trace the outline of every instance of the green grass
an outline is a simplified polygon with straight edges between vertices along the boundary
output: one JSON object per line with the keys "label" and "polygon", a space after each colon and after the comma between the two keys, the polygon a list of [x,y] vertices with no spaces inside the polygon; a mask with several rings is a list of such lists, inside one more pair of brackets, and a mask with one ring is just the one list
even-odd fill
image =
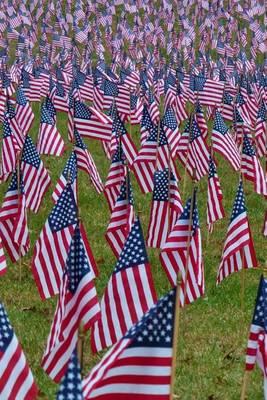
{"label": "green grass", "polygon": [[[226,279],[219,287],[215,287],[216,275],[239,177],[222,158],[216,156],[219,162],[218,172],[223,190],[226,218],[216,224],[212,235],[207,236],[206,217],[207,180],[203,179],[199,184],[198,201],[201,222],[206,284],[206,293],[204,298],[182,310],[178,346],[177,376],[175,390],[177,398],[185,400],[234,400],[239,398],[244,368],[244,357],[249,327],[260,274],[260,270],[245,271],[245,285],[244,312],[241,308],[240,295],[240,274],[235,274]],[[64,138],[67,147],[64,157],[42,157],[52,179],[52,185],[45,197],[38,215],[28,212],[28,221],[31,239],[31,250],[23,260],[22,271],[22,281],[19,282],[19,265],[8,262],[8,271],[0,280],[0,295],[9,315],[12,324],[24,350],[40,390],[40,399],[54,399],[57,387],[41,369],[40,364],[55,309],[56,298],[42,302],[39,297],[30,268],[31,257],[34,244],[52,208],[51,193],[71,151],[71,146],[67,141],[67,116],[58,112],[57,125]],[[78,175],[79,203],[82,219],[85,225],[89,240],[100,271],[100,276],[96,281],[97,291],[100,299],[115,264],[115,259],[104,237],[110,215],[104,195],[97,195],[86,174],[80,170]],[[250,183],[246,183],[245,188],[247,208],[260,268],[264,266],[266,255],[266,242],[261,234],[265,206],[263,198],[255,194]],[[160,264],[157,250],[148,249],[153,275],[158,296],[164,295],[170,287]],[[145,196],[141,194],[133,175],[131,175],[134,191],[135,207],[136,211],[141,211],[141,221],[146,235],[150,208],[151,195]],[[107,175],[109,164],[99,142],[85,139],[104,182]],[[254,400],[262,400],[262,379],[257,369],[251,374],[247,397]],[[100,359],[99,355],[93,356],[90,351],[88,334],[85,343],[85,374]],[[33,104],[36,119],[30,133],[35,142],[38,134],[39,118],[39,104]],[[191,190],[190,178],[186,177],[186,190],[183,196],[184,203]],[[133,139],[138,143],[138,129],[132,129]],[[1,201],[3,198],[7,187],[7,183],[1,185]],[[179,169],[182,177],[181,192],[183,192],[184,171],[179,164]]]}

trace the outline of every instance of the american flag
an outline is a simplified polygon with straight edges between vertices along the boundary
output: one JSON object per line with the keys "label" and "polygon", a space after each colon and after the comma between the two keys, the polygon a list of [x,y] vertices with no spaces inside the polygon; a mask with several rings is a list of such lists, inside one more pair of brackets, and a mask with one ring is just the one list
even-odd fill
{"label": "american flag", "polygon": [[210,156],[209,164],[208,187],[207,211],[207,221],[209,232],[212,232],[213,224],[218,220],[224,218],[225,214],[222,201],[223,200],[223,196],[217,172],[215,163],[211,155]]}
{"label": "american flag", "polygon": [[74,193],[70,184],[68,184],[63,191],[57,202],[53,208],[45,224],[35,245],[32,263],[32,269],[39,293],[42,299],[48,298],[58,293],[60,287],[62,276],[62,271],[65,265],[70,245],[77,223],[77,206]]}
{"label": "american flag", "polygon": [[26,199],[26,207],[37,214],[44,196],[48,189],[51,181],[50,177],[42,161],[30,136],[26,135],[25,141],[21,156],[21,164],[20,166],[23,177],[25,197]]}
{"label": "american flag", "polygon": [[233,97],[229,92],[225,90],[222,103],[221,110],[221,114],[223,118],[229,121],[232,121],[233,119],[233,112],[234,108],[233,103],[234,98]]}
{"label": "american flag", "polygon": [[116,265],[112,275],[108,283],[101,301],[101,318],[93,327],[91,337],[91,345],[93,352],[99,351],[117,342],[127,331],[133,324],[137,322],[140,318],[156,301],[156,294],[152,278],[151,270],[146,251],[141,225],[137,218],[132,227]]}
{"label": "american flag", "polygon": [[174,109],[178,124],[188,118],[188,115],[186,109],[186,103],[184,97],[182,93],[177,93],[176,98],[176,105]]}
{"label": "american flag", "polygon": [[198,102],[197,101],[195,108],[195,118],[201,132],[203,138],[206,139],[208,134],[208,128],[207,123],[205,119],[204,113],[201,104]]}
{"label": "american flag", "polygon": [[64,151],[64,142],[60,134],[57,129],[54,116],[51,113],[50,109],[48,109],[46,103],[43,103],[41,107],[41,118],[39,131],[37,143],[37,149],[40,154],[52,155],[57,156],[61,156]]}
{"label": "american flag", "polygon": [[[68,103],[68,99],[63,86],[60,82],[58,82],[56,83],[55,92],[53,98],[53,102],[54,106],[57,111],[68,112],[69,110]],[[51,91],[50,94],[51,96]]]}
{"label": "american flag", "polygon": [[34,120],[34,114],[31,107],[29,102],[26,97],[21,86],[18,86],[17,90],[16,103],[16,119],[20,127],[22,133],[25,137],[27,135],[31,127]]}
{"label": "american flag", "polygon": [[65,373],[60,384],[59,391],[58,389],[56,400],[72,399],[79,400],[83,400],[84,398],[82,392],[82,381],[80,364],[77,356],[77,352],[78,351],[74,350],[69,361],[66,372]]}
{"label": "american flag", "polygon": [[252,322],[250,328],[250,332],[247,346],[246,357],[246,370],[249,371],[253,370],[256,362],[263,373],[264,379],[264,394],[266,399],[267,393],[267,370],[266,349],[267,327],[266,317],[267,307],[267,282],[261,274],[258,290],[254,312]]}
{"label": "american flag", "polygon": [[156,160],[158,144],[158,133],[160,127],[154,127],[150,132],[147,138],[144,143],[140,149],[133,166],[133,170],[136,178],[141,189],[144,194],[148,193],[153,191],[153,184],[154,186],[153,178],[156,167]]}
{"label": "american flag", "polygon": [[199,102],[203,105],[217,105],[221,104],[223,96],[224,88],[224,84],[220,82],[214,80],[208,79],[201,75],[190,75],[189,88],[193,95],[192,100],[194,100],[194,94],[196,93],[197,98]]}
{"label": "american flag", "polygon": [[57,382],[62,378],[66,369],[71,356],[77,345],[79,327],[82,322],[84,333],[100,318],[100,308],[94,283],[95,274],[89,257],[88,257],[78,222],[69,249],[61,283],[59,297],[45,352],[42,361],[42,366],[51,379]]}
{"label": "american flag", "polygon": [[0,395],[1,399],[9,399],[32,400],[37,398],[38,389],[35,383],[30,369],[22,349],[11,325],[3,304],[0,303],[0,350],[1,372],[1,380]]}
{"label": "american flag", "polygon": [[17,170],[15,170],[12,176],[12,178],[4,199],[0,212],[0,233],[3,244],[10,257],[12,262],[16,262],[28,252],[29,248],[29,239],[26,221],[25,208],[25,201],[22,176],[18,180]]}
{"label": "american flag", "polygon": [[110,123],[105,124],[97,118],[95,114],[82,102],[76,100],[74,103],[74,121],[75,127],[82,136],[109,142],[111,138],[112,124]]}
{"label": "american flag", "polygon": [[19,151],[17,144],[11,129],[10,126],[10,122],[6,115],[4,120],[3,127],[3,132],[2,151],[1,158],[2,162],[1,167],[2,176],[8,175],[9,174],[15,170],[16,166],[16,161],[17,151]]}
{"label": "american flag", "polygon": [[217,152],[223,156],[230,164],[233,168],[236,171],[240,170],[241,162],[240,155],[237,147],[230,133],[228,128],[223,120],[221,113],[216,109],[213,128],[212,133],[212,141],[213,151]]}
{"label": "american flag", "polygon": [[240,180],[237,192],[230,221],[228,228],[227,235],[223,250],[222,256],[217,275],[217,284],[232,273],[241,270],[243,267],[244,269],[257,267],[257,261],[251,234],[246,210],[242,180]]}
{"label": "american flag", "polygon": [[141,318],[139,322],[132,327],[108,352],[83,380],[83,392],[85,399],[95,398],[94,399],[112,398],[128,400],[133,400],[137,398],[143,399],[147,398],[157,400],[155,399],[167,400],[170,398],[171,386],[171,379],[173,348],[173,338],[175,307],[175,290],[173,290],[163,297]]}
{"label": "american flag", "polygon": [[155,172],[154,177],[154,185],[153,196],[150,214],[150,218],[146,242],[148,247],[157,248],[162,248],[166,241],[169,232],[182,212],[183,210],[180,194],[178,188],[177,182],[172,172],[171,173],[167,167],[164,170]]}
{"label": "american flag", "polygon": [[125,176],[126,171],[125,164],[125,156],[122,149],[121,143],[119,142],[117,149],[112,158],[112,161],[109,170],[105,185],[104,194],[107,200],[111,212],[115,203],[120,192],[120,188]]}
{"label": "american flag", "polygon": [[257,117],[255,134],[255,138],[257,146],[257,152],[259,157],[263,157],[267,155],[267,124],[266,113],[267,111],[264,102],[262,102],[259,108]]}
{"label": "american flag", "polygon": [[88,150],[85,144],[78,131],[76,129],[74,130],[75,144],[74,151],[76,155],[77,161],[77,167],[82,170],[86,172],[89,176],[92,183],[97,192],[97,193],[101,193],[103,190],[103,184],[100,176],[92,156]]}
{"label": "american flag", "polygon": [[112,210],[111,216],[105,237],[109,244],[114,254],[118,259],[122,250],[127,237],[131,229],[131,227],[134,221],[134,215],[133,200],[131,183],[130,178],[129,171],[128,171],[123,182],[121,186],[120,192]]}
{"label": "american flag", "polygon": [[148,111],[147,106],[148,105],[144,104],[142,112],[141,125],[140,133],[141,137],[140,136],[141,146],[142,146],[145,142],[147,138],[151,132],[155,127],[154,123],[152,121]]}
{"label": "american flag", "polygon": [[17,121],[15,108],[13,104],[13,101],[9,100],[7,102],[7,106],[6,115],[8,119],[10,126],[12,132],[14,136],[16,145],[16,148],[19,152],[23,146],[23,145],[25,138]]}
{"label": "american flag", "polygon": [[160,115],[159,106],[150,88],[146,94],[148,106],[148,111],[150,115],[151,119],[154,124],[158,124]]}
{"label": "american flag", "polygon": [[130,111],[130,93],[129,89],[126,85],[122,84],[118,84],[107,79],[105,79],[103,84],[104,100],[104,108],[107,109],[109,108],[114,100],[115,98],[115,103],[118,110],[118,111],[124,115],[129,115]]}
{"label": "american flag", "polygon": [[179,128],[178,125],[174,112],[171,108],[167,108],[162,121],[162,128],[164,131],[168,141],[170,150],[171,151],[171,155],[173,159],[176,157],[177,147],[181,136],[179,132]]}
{"label": "american flag", "polygon": [[143,110],[144,105],[142,99],[141,101],[140,97],[134,94],[130,94],[130,121],[131,125],[133,125],[140,124],[142,116]]}
{"label": "american flag", "polygon": [[130,167],[131,167],[135,160],[137,156],[137,150],[135,145],[131,137],[127,131],[121,119],[116,110],[113,110],[113,115],[112,134],[116,141],[116,143],[120,142],[125,156],[128,161]]}
{"label": "american flag", "polygon": [[264,196],[267,196],[267,186],[266,177],[256,153],[250,140],[246,134],[244,134],[243,141],[243,147],[241,161],[241,171],[244,177],[248,180],[254,183],[254,188],[255,192]]}
{"label": "american flag", "polygon": [[[194,301],[204,294],[204,276],[202,254],[201,234],[200,231],[198,211],[196,201],[196,191],[195,189],[193,199],[189,198],[183,211],[169,235],[160,255],[160,261],[165,271],[172,286],[176,286],[177,282],[177,276],[178,272],[181,272],[182,276],[180,299],[181,306]],[[192,224],[190,224],[190,215],[192,212]]]}
{"label": "american flag", "polygon": [[73,150],[68,160],[67,161],[63,171],[59,179],[58,180],[54,190],[52,194],[52,198],[55,204],[57,202],[63,191],[67,185],[67,184],[71,184],[75,199],[77,200],[77,158],[76,154]]}
{"label": "american flag", "polygon": [[179,156],[184,166],[187,170],[191,177],[193,178],[194,170],[196,175],[195,178],[199,180],[208,173],[209,167],[209,151],[208,146],[203,136],[197,123],[192,114],[186,126],[185,130],[188,134],[188,144],[187,151],[180,151],[181,145],[182,136],[178,145],[180,146],[179,151]]}

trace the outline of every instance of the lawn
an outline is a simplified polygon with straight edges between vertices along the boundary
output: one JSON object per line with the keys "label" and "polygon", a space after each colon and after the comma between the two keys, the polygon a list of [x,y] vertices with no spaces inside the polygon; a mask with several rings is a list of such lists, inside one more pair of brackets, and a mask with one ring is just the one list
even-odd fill
{"label": "lawn", "polygon": [[[218,171],[224,196],[226,218],[215,225],[214,232],[209,236],[207,232],[206,220],[207,179],[202,179],[198,186],[198,204],[200,216],[205,269],[206,289],[205,297],[182,310],[178,346],[178,358],[175,389],[176,398],[186,400],[234,400],[240,397],[244,365],[244,357],[249,328],[261,269],[245,271],[245,291],[243,308],[241,298],[241,274],[235,274],[226,279],[218,288],[215,284],[217,271],[237,186],[239,177],[221,157],[217,156],[219,164]],[[41,369],[40,362],[50,328],[57,299],[41,301],[30,268],[32,250],[41,230],[52,207],[51,193],[70,153],[72,147],[67,140],[67,116],[63,113],[58,113],[57,125],[66,142],[66,151],[63,157],[42,157],[52,179],[52,184],[44,200],[38,215],[28,212],[28,221],[31,239],[31,250],[22,261],[22,278],[20,283],[20,269],[18,264],[13,265],[8,260],[8,271],[0,280],[0,295],[9,315],[12,324],[24,350],[40,391],[40,399],[54,399],[57,387]],[[96,282],[97,291],[100,299],[116,261],[104,237],[109,218],[109,212],[104,195],[97,195],[85,172],[79,171],[78,178],[78,195],[80,211],[96,261],[100,271],[100,275]],[[263,198],[253,192],[252,184],[245,182],[246,201],[259,267],[264,268],[266,257],[266,242],[261,233],[265,206]],[[146,235],[151,199],[151,195],[142,195],[132,173],[131,175],[134,190],[135,210],[139,212],[144,232]],[[170,287],[160,264],[157,250],[148,249],[148,252],[158,296],[163,295]],[[85,139],[104,182],[109,168],[109,163],[99,142]],[[248,399],[262,400],[262,379],[258,369],[251,373],[248,388]],[[89,338],[86,337],[84,352],[85,363],[84,374],[94,365],[102,355],[93,356],[90,351]],[[192,185],[189,177],[184,185],[184,169],[179,165],[182,181],[180,185],[183,203],[190,194]],[[39,104],[34,103],[33,107],[36,117],[30,133],[31,137],[36,141],[39,123]],[[132,129],[133,140],[139,145],[138,129]],[[1,201],[3,198],[7,187],[7,183],[1,185]]]}

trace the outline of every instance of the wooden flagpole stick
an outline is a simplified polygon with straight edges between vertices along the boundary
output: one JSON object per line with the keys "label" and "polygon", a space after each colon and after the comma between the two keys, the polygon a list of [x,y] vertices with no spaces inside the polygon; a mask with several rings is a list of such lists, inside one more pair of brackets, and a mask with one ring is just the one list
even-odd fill
{"label": "wooden flagpole stick", "polygon": [[[174,392],[175,378],[177,362],[177,352],[179,332],[181,306],[180,301],[181,288],[182,276],[181,272],[178,273],[177,282],[175,302],[175,313],[174,322],[173,341],[172,364],[171,382],[170,393],[170,400],[174,400]],[[195,182],[195,178],[194,176],[193,185],[191,199],[189,219],[189,233],[187,241],[186,260],[185,275],[184,300],[185,302],[186,297],[187,283],[187,279],[189,263],[189,252],[191,237],[193,217],[194,200]],[[194,173],[195,176],[195,170]]]}
{"label": "wooden flagpole stick", "polygon": [[249,371],[245,370],[243,378],[242,390],[241,395],[241,400],[246,400],[246,393],[248,381],[249,375]]}
{"label": "wooden flagpole stick", "polygon": [[[240,284],[240,296],[241,310],[243,311],[245,310],[244,305],[245,287],[245,274],[244,263],[245,255],[243,247],[242,249],[242,258],[241,256],[242,263],[241,267]],[[242,124],[242,133],[241,152],[241,157],[242,157],[244,142],[244,127]],[[242,166],[241,168],[240,177],[242,179],[243,185],[244,190],[245,188],[245,182],[244,175],[242,171]]]}

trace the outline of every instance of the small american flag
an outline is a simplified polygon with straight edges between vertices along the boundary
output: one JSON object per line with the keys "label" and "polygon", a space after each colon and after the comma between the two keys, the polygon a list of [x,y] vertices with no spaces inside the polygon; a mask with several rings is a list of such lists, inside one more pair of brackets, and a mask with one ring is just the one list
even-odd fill
{"label": "small american flag", "polygon": [[97,193],[101,193],[103,190],[103,184],[100,176],[92,156],[88,150],[85,144],[78,131],[74,129],[75,144],[74,151],[76,155],[77,159],[77,167],[84,171],[88,174],[93,185],[97,192]]}
{"label": "small american flag", "polygon": [[71,241],[78,221],[77,214],[77,206],[74,193],[70,184],[68,184],[63,191],[57,202],[53,208],[47,220],[35,245],[32,263],[32,269],[39,293],[42,299],[48,298],[58,293],[60,287],[62,276],[62,271],[65,265]]}
{"label": "small american flag", "polygon": [[267,186],[266,177],[259,160],[254,149],[250,140],[246,133],[244,134],[243,141],[243,147],[241,161],[241,171],[244,177],[248,180],[254,183],[254,188],[255,192],[264,196],[267,196]]}
{"label": "small american flag", "polygon": [[40,207],[42,200],[50,185],[51,180],[47,171],[41,159],[31,138],[27,135],[25,139],[23,150],[21,156],[21,166],[20,166],[23,177],[25,195],[26,199],[26,206],[33,212],[37,213]]}
{"label": "small american flag", "polygon": [[54,116],[50,108],[47,108],[47,103],[43,103],[41,109],[41,117],[39,133],[37,143],[37,149],[40,154],[52,155],[57,156],[61,156],[64,151],[64,142],[60,134],[57,129]]}
{"label": "small american flag", "polygon": [[2,149],[1,158],[2,162],[1,166],[2,172],[2,177],[6,176],[13,172],[16,167],[16,157],[17,151],[19,151],[18,147],[10,126],[10,122],[8,118],[5,116],[3,127],[3,134]]}
{"label": "small american flag", "polygon": [[199,102],[203,105],[207,105],[207,106],[211,105],[221,104],[223,96],[224,84],[220,82],[214,80],[208,79],[201,75],[190,75],[189,89],[193,94],[192,99],[194,103],[194,94],[196,93]]}
{"label": "small american flag", "polygon": [[28,100],[27,99],[25,95],[21,86],[18,86],[17,90],[16,103],[16,119],[20,127],[22,133],[25,137],[27,135],[31,127],[34,120],[34,114]]}
{"label": "small american flag", "polygon": [[173,337],[175,306],[175,289],[157,301],[159,302],[154,306],[115,344],[102,359],[83,380],[83,392],[85,399],[95,398],[99,400],[105,398],[112,398],[128,400],[143,399],[148,398],[152,400],[169,400],[171,389],[171,378],[173,347]]}
{"label": "small american flag", "polygon": [[169,232],[182,212],[183,210],[180,194],[178,188],[177,182],[173,174],[169,172],[168,168],[161,171],[156,171],[154,175],[154,184],[153,197],[150,214],[150,218],[146,242],[148,247],[157,248],[162,248],[166,241]]}
{"label": "small american flag", "polygon": [[129,170],[121,186],[120,192],[115,204],[113,208],[110,220],[105,237],[109,244],[114,254],[118,259],[121,252],[132,225],[134,221],[134,213],[133,202],[132,189],[130,179]]}
{"label": "small american flag", "polygon": [[[180,270],[182,277],[181,291],[180,298],[181,306],[183,306],[187,303],[191,303],[204,294],[204,278],[202,254],[202,248],[198,212],[196,201],[196,190],[195,190],[193,199],[189,198],[183,211],[180,217],[177,221],[169,235],[160,255],[160,261],[173,287],[177,284],[177,275]],[[190,216],[191,206],[192,208],[192,224],[190,228]]]}
{"label": "small american flag", "polygon": [[100,317],[100,308],[94,283],[95,274],[93,264],[95,263],[94,258],[91,263],[92,253],[90,259],[86,250],[79,224],[77,224],[70,246],[62,279],[59,297],[45,352],[42,361],[42,366],[51,379],[57,382],[62,378],[72,354],[76,347],[78,339],[78,333],[79,327],[83,322],[83,329],[85,333]]}
{"label": "small american flag", "polygon": [[267,111],[264,102],[262,102],[259,108],[257,118],[256,124],[255,139],[256,140],[258,156],[260,157],[264,157],[267,153],[267,128],[266,113]]}
{"label": "small american flag", "polygon": [[257,267],[257,261],[251,234],[246,210],[242,180],[240,180],[234,204],[229,226],[228,227],[227,235],[223,250],[222,256],[217,275],[217,284],[232,273],[242,269],[253,268]]}
{"label": "small american flag", "polygon": [[147,255],[142,231],[139,219],[136,219],[132,227],[119,258],[114,271],[108,283],[101,302],[101,318],[93,327],[91,337],[91,345],[93,352],[99,351],[117,342],[127,331],[133,324],[137,322],[140,318],[156,301],[156,294],[153,282],[150,266]]}
{"label": "small american flag", "polygon": [[236,171],[240,170],[241,161],[239,152],[237,147],[230,133],[228,128],[223,120],[221,113],[216,109],[213,128],[212,133],[212,139],[213,151],[217,152],[223,156],[230,164],[233,168]]}
{"label": "small american flag", "polygon": [[1,399],[9,399],[32,400],[37,398],[38,389],[35,383],[30,369],[22,349],[15,334],[3,305],[0,302],[0,350],[1,372],[1,380],[0,395]]}
{"label": "small american flag", "polygon": [[213,224],[218,220],[224,218],[225,214],[222,201],[223,200],[223,196],[216,168],[215,163],[211,155],[210,156],[209,164],[208,187],[207,212],[207,221],[209,232],[211,232],[213,228]]}
{"label": "small american flag", "polygon": [[69,159],[67,161],[63,171],[59,179],[58,180],[54,190],[52,194],[52,198],[55,204],[57,202],[60,196],[67,185],[67,184],[71,184],[75,199],[77,200],[77,157],[75,152],[73,151],[70,155]]}
{"label": "small american flag", "polygon": [[119,143],[115,152],[112,158],[112,161],[109,170],[105,185],[104,194],[107,200],[111,212],[115,203],[120,192],[120,188],[125,176],[126,170],[124,163],[125,163],[125,156],[122,149],[121,143]]}
{"label": "small american flag", "polygon": [[3,244],[10,257],[12,262],[16,262],[28,252],[29,248],[29,239],[26,220],[25,207],[25,201],[22,176],[20,176],[20,183],[18,179],[17,170],[15,170],[12,176],[12,178],[4,199],[0,212],[0,233]]}
{"label": "small american flag", "polygon": [[179,132],[179,127],[173,110],[169,107],[170,108],[167,108],[162,121],[162,128],[164,131],[168,141],[170,150],[171,151],[171,155],[173,159],[176,157],[177,147],[181,136]]}
{"label": "small american flag", "polygon": [[61,382],[57,395],[56,400],[64,400],[68,399],[83,400],[84,398],[82,392],[82,383],[81,370],[79,362],[76,349],[72,354],[68,364],[67,369]]}
{"label": "small american flag", "polygon": [[103,122],[99,120],[96,116],[83,102],[79,101],[74,101],[74,122],[75,126],[78,131],[82,136],[109,142],[111,138],[112,123],[108,122],[107,124],[103,124]]}
{"label": "small american flag", "polygon": [[261,274],[258,290],[254,313],[250,330],[249,338],[247,346],[246,357],[246,370],[251,371],[254,367],[256,362],[262,371],[264,378],[264,393],[266,399],[267,393],[267,371],[266,348],[267,326],[266,320],[267,304],[267,282]]}

